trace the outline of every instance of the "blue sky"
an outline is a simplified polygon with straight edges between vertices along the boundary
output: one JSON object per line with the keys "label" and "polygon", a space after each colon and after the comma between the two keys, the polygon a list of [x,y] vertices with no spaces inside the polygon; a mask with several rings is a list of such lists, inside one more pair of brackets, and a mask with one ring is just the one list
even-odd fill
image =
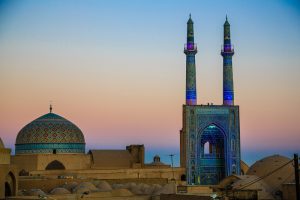
{"label": "blue sky", "polygon": [[147,161],[155,154],[167,155],[175,152],[179,160],[179,131],[181,127],[181,107],[184,102],[185,72],[185,58],[183,52],[183,46],[186,40],[186,23],[190,12],[194,21],[195,41],[198,45],[198,53],[196,57],[197,74],[198,104],[212,102],[219,105],[222,101],[222,59],[220,49],[222,44],[223,24],[227,14],[231,27],[231,37],[236,51],[233,58],[235,98],[236,104],[240,105],[241,119],[241,139],[243,159],[250,163],[267,155],[276,153],[290,156],[294,152],[299,152],[300,128],[296,126],[300,118],[300,66],[300,1],[263,0],[241,1],[235,0],[180,1],[173,0],[155,1],[103,1],[55,0],[49,1],[27,0],[13,1],[0,1],[0,91],[3,96],[0,102],[0,134],[6,145],[13,149],[16,135],[25,124],[46,112],[50,100],[54,101],[56,111],[77,124],[84,132],[88,148],[122,148],[131,143],[142,143],[146,145]]}

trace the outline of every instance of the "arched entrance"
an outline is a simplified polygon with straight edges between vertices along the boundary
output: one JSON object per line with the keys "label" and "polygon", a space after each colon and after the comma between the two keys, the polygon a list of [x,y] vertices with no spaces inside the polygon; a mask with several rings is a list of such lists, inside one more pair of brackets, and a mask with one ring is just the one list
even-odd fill
{"label": "arched entrance", "polygon": [[9,172],[6,177],[5,180],[5,195],[6,197],[15,195],[16,185],[16,181],[15,177],[12,172]]}
{"label": "arched entrance", "polygon": [[186,176],[187,175],[183,174],[181,176],[181,181],[186,181]]}
{"label": "arched entrance", "polygon": [[5,182],[5,197],[10,196],[12,196],[12,191],[11,187],[8,182]]}
{"label": "arched entrance", "polygon": [[46,170],[64,170],[65,168],[65,166],[60,162],[56,160],[55,160],[51,162],[46,166]]}
{"label": "arched entrance", "polygon": [[223,133],[221,129],[215,125],[211,124],[204,129],[199,135],[197,139],[197,168],[198,176],[197,174],[196,184],[207,185],[214,185],[219,183],[225,176],[225,149],[224,151],[225,143],[225,138]]}

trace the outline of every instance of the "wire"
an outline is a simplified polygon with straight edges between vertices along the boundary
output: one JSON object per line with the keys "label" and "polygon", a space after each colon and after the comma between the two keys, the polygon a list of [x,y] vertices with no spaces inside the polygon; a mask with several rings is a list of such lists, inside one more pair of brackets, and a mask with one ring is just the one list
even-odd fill
{"label": "wire", "polygon": [[272,192],[274,192],[284,183],[293,175],[294,175],[294,173],[293,171],[290,175],[279,184],[278,185],[277,187],[272,190]]}
{"label": "wire", "polygon": [[283,165],[268,173],[249,182],[244,185],[241,186],[234,190],[241,189],[242,189],[251,185],[267,177],[272,174],[281,169],[290,163],[293,162],[293,159],[289,161]]}

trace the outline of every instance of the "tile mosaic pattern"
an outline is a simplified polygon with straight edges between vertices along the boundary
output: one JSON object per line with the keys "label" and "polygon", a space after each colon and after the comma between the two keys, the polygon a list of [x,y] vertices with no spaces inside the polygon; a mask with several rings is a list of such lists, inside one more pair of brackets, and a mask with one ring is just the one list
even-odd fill
{"label": "tile mosaic pattern", "polygon": [[52,152],[54,148],[56,152],[84,152],[85,144],[84,136],[80,129],[76,125],[64,118],[56,114],[52,113],[48,113],[40,117],[23,127],[18,134],[16,141],[16,153],[20,153],[24,152],[31,153],[35,153],[42,152],[40,153],[48,152]]}

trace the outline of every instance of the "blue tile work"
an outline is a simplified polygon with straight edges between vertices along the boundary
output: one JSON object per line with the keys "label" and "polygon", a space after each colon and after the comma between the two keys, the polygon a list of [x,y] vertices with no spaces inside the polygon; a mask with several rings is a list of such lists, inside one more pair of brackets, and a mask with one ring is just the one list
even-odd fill
{"label": "blue tile work", "polygon": [[[239,115],[239,106],[214,106],[210,105],[206,106],[201,105],[193,106],[183,105],[184,118],[183,131],[185,133],[186,141],[186,167],[187,183],[191,185],[216,185],[224,178],[232,174],[240,174],[240,138]],[[210,153],[204,153],[204,146],[207,141],[210,145]]]}
{"label": "blue tile work", "polygon": [[[186,105],[183,105],[183,127],[180,133],[180,166],[186,168],[187,185],[216,185],[224,178],[232,174],[240,174],[240,163],[241,159],[240,150],[240,131],[239,106],[234,106],[233,74],[232,76],[232,57],[234,53],[230,38],[230,25],[226,17],[224,28],[224,44],[221,53],[223,57],[223,105],[197,105],[196,98],[196,87],[195,54],[192,50],[196,50],[193,38],[188,34],[188,38],[185,50],[186,56],[186,66],[187,70],[186,77]],[[188,23],[188,33],[192,26],[191,18]]]}
{"label": "blue tile work", "polygon": [[194,42],[194,35],[193,22],[190,15],[190,17],[187,23],[187,43],[186,43],[184,48],[184,52],[186,55],[186,104],[189,105],[196,105],[197,103],[196,81],[196,73],[195,60],[195,56],[197,52],[197,47],[195,43]]}
{"label": "blue tile work", "polygon": [[17,136],[15,145],[16,149],[16,154],[25,154],[48,153],[85,153],[85,143],[84,136],[80,129],[76,125],[64,118],[56,114],[50,112],[50,113],[44,115],[31,122],[21,129]]}
{"label": "blue tile work", "polygon": [[232,61],[232,57],[234,54],[234,50],[231,44],[230,33],[230,25],[226,16],[226,20],[224,24],[224,42],[221,54],[223,57],[223,105],[234,105],[234,97],[233,78]]}
{"label": "blue tile work", "polygon": [[52,143],[48,144],[44,143],[38,143],[36,144],[16,144],[16,154],[31,154],[48,153],[52,154],[54,151],[54,149],[56,153],[85,153],[85,144],[64,143]]}

